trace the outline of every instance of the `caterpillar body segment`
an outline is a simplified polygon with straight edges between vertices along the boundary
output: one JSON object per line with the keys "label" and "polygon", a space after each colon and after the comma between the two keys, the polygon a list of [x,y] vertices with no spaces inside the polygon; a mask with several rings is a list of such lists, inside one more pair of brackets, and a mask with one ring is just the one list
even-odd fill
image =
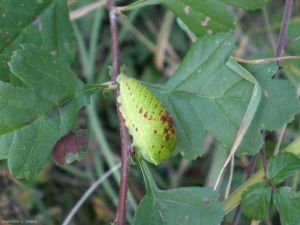
{"label": "caterpillar body segment", "polygon": [[120,74],[117,81],[120,89],[120,94],[118,98],[118,101],[120,105],[120,110],[122,114],[129,132],[133,139],[133,146],[139,151],[146,160],[156,165],[160,164],[170,157],[176,145],[177,140],[176,133],[176,127],[170,114],[161,102],[139,81],[122,74]]}

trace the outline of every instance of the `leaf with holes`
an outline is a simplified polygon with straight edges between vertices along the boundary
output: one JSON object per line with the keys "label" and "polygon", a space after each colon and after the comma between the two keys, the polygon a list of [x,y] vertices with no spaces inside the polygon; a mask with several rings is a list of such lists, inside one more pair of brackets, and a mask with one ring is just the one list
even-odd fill
{"label": "leaf with holes", "polygon": [[129,9],[132,9],[150,5],[160,4],[164,5],[169,9],[175,13],[194,34],[198,36],[202,36],[206,34],[211,34],[224,31],[229,31],[233,29],[235,25],[235,20],[233,14],[230,13],[224,3],[218,0],[210,1],[212,0],[175,0],[139,0],[126,7]]}
{"label": "leaf with holes", "polygon": [[12,72],[22,83],[22,87],[0,81],[0,115],[1,119],[0,128],[0,159],[7,159],[10,172],[19,178],[29,178],[39,171],[46,162],[49,157],[52,150],[58,140],[70,132],[76,125],[77,111],[84,105],[88,103],[89,95],[95,91],[96,87],[90,86],[86,86],[74,75],[72,71],[60,63],[58,59],[40,48],[29,45],[24,45],[22,50],[17,50],[9,64]]}
{"label": "leaf with holes", "polygon": [[233,29],[235,25],[234,17],[227,9],[225,4],[220,1],[202,0],[203,1],[193,0],[188,1],[186,0],[181,0],[177,1],[169,0],[162,0],[161,3],[165,5],[177,15],[189,28],[192,32],[198,36],[202,36],[206,34],[211,34],[223,31],[228,31]]}
{"label": "leaf with holes", "polygon": [[125,7],[128,9],[133,9],[145,6],[159,4],[165,5],[169,9],[174,12],[189,29],[191,31],[198,37],[202,36],[206,34],[212,34],[220,32],[224,32],[232,30],[235,26],[236,22],[234,16],[227,8],[228,8],[226,4],[229,4],[237,7],[246,9],[251,10],[257,9],[263,7],[269,0],[203,0],[160,0],[140,0],[133,3]]}
{"label": "leaf with holes", "polygon": [[143,157],[148,161],[157,165],[168,159],[172,153],[175,147],[177,139],[176,136],[176,128],[172,118],[166,109],[158,99],[143,85],[139,81],[122,74],[118,75],[118,81],[120,89],[120,94],[118,98],[120,105],[120,109],[124,118],[129,131],[133,138],[133,144],[137,149],[141,151]]}

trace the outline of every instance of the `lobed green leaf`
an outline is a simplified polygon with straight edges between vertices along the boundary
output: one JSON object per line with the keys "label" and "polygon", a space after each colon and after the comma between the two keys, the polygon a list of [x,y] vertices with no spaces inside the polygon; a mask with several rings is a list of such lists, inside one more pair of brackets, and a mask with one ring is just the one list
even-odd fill
{"label": "lobed green leaf", "polygon": [[60,138],[68,133],[75,128],[78,110],[89,101],[89,95],[96,89],[89,86],[85,86],[73,73],[70,69],[62,64],[58,59],[39,47],[35,47],[31,45],[24,45],[22,50],[18,50],[14,55],[9,65],[12,72],[22,85],[22,87],[0,81],[0,116],[2,119],[0,126],[0,159],[7,159],[10,172],[19,178],[29,178],[39,171],[46,162],[55,144]]}
{"label": "lobed green leaf", "polygon": [[173,11],[189,28],[192,32],[198,36],[202,36],[206,34],[211,34],[224,31],[228,31],[233,29],[235,24],[234,16],[228,11],[225,4],[218,0],[213,1],[209,0],[200,0],[202,1],[194,0],[180,0],[176,1],[172,0],[161,0],[161,3],[167,6],[167,8]]}
{"label": "lobed green leaf", "polygon": [[247,66],[248,72],[241,66],[236,63],[236,67],[241,69],[233,71],[227,64],[230,55],[234,47],[234,41],[232,35],[227,33],[220,33],[215,35],[202,37],[191,47],[180,66],[167,83],[160,85],[148,85],[155,95],[159,97],[171,113],[178,129],[178,142],[176,152],[181,153],[188,159],[193,159],[202,154],[203,148],[203,141],[207,133],[211,133],[223,147],[230,149],[233,143],[250,100],[254,86],[252,82],[244,78],[245,74],[250,72],[256,79],[262,88],[263,95],[253,121],[246,134],[238,151],[238,155],[245,154],[253,154],[258,151],[262,144],[262,140],[260,130],[267,130],[272,131],[278,129],[288,122],[292,121],[295,115],[300,112],[300,102],[297,97],[295,89],[289,82],[282,80],[273,80],[271,78],[277,70],[276,64]]}
{"label": "lobed green leaf", "polygon": [[206,34],[212,34],[220,32],[224,32],[232,30],[235,26],[236,22],[234,16],[228,9],[227,4],[242,8],[249,10],[257,9],[263,7],[269,0],[203,0],[159,0],[139,0],[127,6],[125,6],[126,10],[135,9],[141,7],[158,4],[162,4],[175,13],[186,26],[198,37],[202,36]]}
{"label": "lobed green leaf", "polygon": [[260,220],[264,218],[267,214],[269,210],[272,194],[271,188],[262,183],[258,183],[253,185],[246,189],[242,196],[241,203],[241,208],[243,213],[247,218],[251,219]]}
{"label": "lobed green leaf", "polygon": [[272,183],[277,184],[283,181],[288,177],[294,174],[294,172],[300,169],[300,158],[296,155],[292,153],[284,152],[280,154],[272,157],[269,163],[266,176]]}
{"label": "lobed green leaf", "polygon": [[49,52],[59,58],[64,64],[69,65],[74,55],[74,42],[72,28],[69,19],[67,0],[44,0],[40,1],[30,0],[21,2],[18,0],[0,0],[0,71],[0,80],[14,82],[16,82],[9,70],[7,63],[10,59],[13,51],[17,50],[21,46],[19,44],[28,43],[43,47]]}
{"label": "lobed green leaf", "polygon": [[134,225],[180,225],[184,224],[197,225],[217,225],[221,222],[224,215],[223,204],[217,199],[219,198],[218,194],[211,189],[205,188],[190,187],[188,188],[181,188],[164,191],[158,191],[151,194],[146,194],[141,201],[135,214]]}
{"label": "lobed green leaf", "polygon": [[288,187],[282,187],[274,193],[273,198],[274,205],[275,205],[279,212],[281,224],[284,225],[300,225],[300,215],[299,211],[300,207],[300,193],[292,191],[292,189]]}

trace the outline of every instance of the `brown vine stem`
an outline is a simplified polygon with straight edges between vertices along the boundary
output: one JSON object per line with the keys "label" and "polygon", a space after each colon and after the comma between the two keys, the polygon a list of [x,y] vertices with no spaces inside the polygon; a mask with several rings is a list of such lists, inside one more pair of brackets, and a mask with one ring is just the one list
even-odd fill
{"label": "brown vine stem", "polygon": [[[289,23],[290,18],[293,6],[293,0],[286,0],[284,10],[282,22],[280,30],[280,32],[277,44],[276,53],[275,57],[279,59],[282,55],[287,44],[288,44],[289,40],[287,36],[287,34]],[[267,160],[266,153],[264,147],[263,148],[261,152],[261,153],[263,160],[264,171],[266,174],[267,166]],[[265,130],[264,132],[263,130],[262,135],[264,138],[265,140]],[[276,75],[275,76],[274,74],[273,79],[276,79]],[[276,63],[279,65],[279,62]]]}
{"label": "brown vine stem", "polygon": [[[117,111],[121,141],[121,176],[119,193],[118,206],[117,213],[115,221],[117,225],[126,225],[126,208],[128,185],[128,175],[129,167],[128,163],[130,144],[131,143],[126,126],[125,125],[122,115],[120,111],[120,106],[117,100],[119,93],[119,88],[117,88],[115,94],[115,102]],[[111,36],[112,42],[111,40],[112,58],[112,82],[116,82],[120,71],[121,60],[120,59],[120,49],[118,35],[118,27],[117,20],[118,20],[116,7],[113,0],[106,0],[107,6],[109,11],[109,15],[111,31]]]}
{"label": "brown vine stem", "polygon": [[[293,6],[293,0],[286,0],[284,10],[282,22],[280,30],[280,32],[277,44],[276,54],[275,56],[276,58],[280,58],[282,55],[286,46],[288,43],[287,31],[288,31],[289,22]],[[264,151],[264,147],[261,152],[263,160],[263,164],[265,173],[266,173],[267,167],[267,159],[265,149]],[[265,137],[265,131],[263,131],[263,137]],[[276,79],[276,75],[274,75],[273,79]],[[279,65],[279,62],[276,63]]]}
{"label": "brown vine stem", "polygon": [[[279,38],[278,39],[276,53],[275,57],[281,57],[287,44],[289,43],[289,38],[288,40],[287,34],[289,23],[290,18],[293,6],[293,0],[286,0],[281,27],[280,30]],[[268,163],[265,148],[265,142],[264,145],[261,151],[263,162],[264,174],[266,174],[267,170]],[[276,188],[272,183],[267,180],[269,185],[272,189],[272,190],[276,190]],[[263,136],[265,136],[265,132],[263,130]],[[276,77],[277,76],[272,77],[275,79]],[[279,65],[279,62],[276,63]]]}
{"label": "brown vine stem", "polygon": [[283,17],[282,23],[281,27],[278,41],[277,46],[276,53],[276,57],[280,57],[283,53],[285,47],[288,43],[287,33],[288,29],[289,21],[291,15],[293,4],[293,0],[286,0]]}

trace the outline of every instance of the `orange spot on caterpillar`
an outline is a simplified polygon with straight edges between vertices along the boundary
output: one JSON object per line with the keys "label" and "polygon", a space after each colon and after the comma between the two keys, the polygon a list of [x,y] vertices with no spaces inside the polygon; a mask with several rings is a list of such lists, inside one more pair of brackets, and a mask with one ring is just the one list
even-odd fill
{"label": "orange spot on caterpillar", "polygon": [[144,114],[144,118],[146,118],[147,120],[148,114],[146,111]]}
{"label": "orange spot on caterpillar", "polygon": [[143,112],[143,108],[142,106],[139,110],[139,113],[142,114]]}
{"label": "orange spot on caterpillar", "polygon": [[160,119],[162,122],[166,122],[167,120],[167,119],[166,115],[162,115],[161,114]]}
{"label": "orange spot on caterpillar", "polygon": [[165,137],[165,138],[167,141],[171,138],[170,137],[168,133]]}

